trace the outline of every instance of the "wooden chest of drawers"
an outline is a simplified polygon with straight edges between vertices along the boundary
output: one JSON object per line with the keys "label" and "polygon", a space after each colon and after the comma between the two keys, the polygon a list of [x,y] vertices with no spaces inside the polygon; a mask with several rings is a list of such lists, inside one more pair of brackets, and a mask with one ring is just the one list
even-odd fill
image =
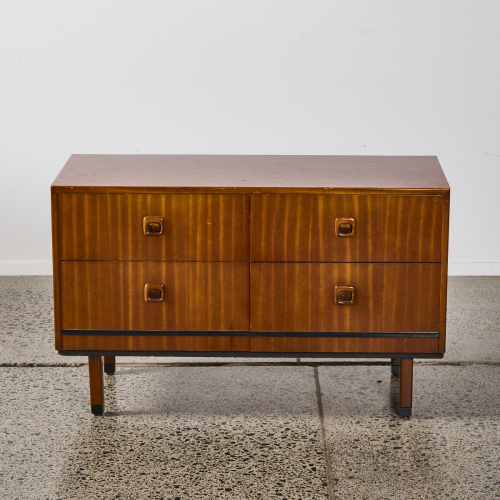
{"label": "wooden chest of drawers", "polygon": [[103,372],[114,373],[115,356],[128,355],[335,357],[391,357],[392,371],[400,376],[399,414],[406,417],[411,414],[413,358],[443,357],[445,340],[449,188],[436,157],[247,156],[73,155],[52,185],[52,204],[56,349],[62,354],[89,356],[92,412],[100,415],[104,409]]}

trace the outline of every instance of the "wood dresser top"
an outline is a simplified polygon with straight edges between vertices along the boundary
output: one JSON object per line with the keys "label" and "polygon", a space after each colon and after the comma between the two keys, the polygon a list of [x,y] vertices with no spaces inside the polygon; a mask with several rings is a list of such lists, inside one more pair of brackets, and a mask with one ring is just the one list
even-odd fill
{"label": "wood dresser top", "polygon": [[444,194],[450,189],[437,158],[433,156],[293,156],[271,155],[72,155],[52,185],[53,191],[90,192],[168,192],[203,193],[218,192],[247,193],[352,193],[356,192],[379,193]]}

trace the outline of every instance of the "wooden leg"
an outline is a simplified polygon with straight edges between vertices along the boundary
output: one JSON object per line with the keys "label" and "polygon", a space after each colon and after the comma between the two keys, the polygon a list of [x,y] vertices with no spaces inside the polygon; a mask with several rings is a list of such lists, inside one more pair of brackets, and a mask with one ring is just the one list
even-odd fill
{"label": "wooden leg", "polygon": [[101,356],[89,356],[89,369],[90,391],[91,412],[95,415],[102,415],[104,410],[104,388],[103,365]]}
{"label": "wooden leg", "polygon": [[391,371],[392,375],[399,375],[400,371],[400,358],[391,358]]}
{"label": "wooden leg", "polygon": [[400,382],[399,405],[399,415],[405,417],[411,416],[412,404],[412,394],[413,372],[413,359],[409,358],[401,358],[400,363],[400,376],[399,374]]}
{"label": "wooden leg", "polygon": [[115,356],[104,356],[104,371],[106,374],[113,375],[115,372]]}

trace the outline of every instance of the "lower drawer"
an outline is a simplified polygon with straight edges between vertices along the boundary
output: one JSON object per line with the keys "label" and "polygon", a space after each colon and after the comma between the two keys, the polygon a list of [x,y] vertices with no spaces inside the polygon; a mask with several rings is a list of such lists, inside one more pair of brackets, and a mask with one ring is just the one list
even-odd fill
{"label": "lower drawer", "polygon": [[386,354],[391,353],[438,353],[438,338],[423,338],[413,337],[402,338],[378,337],[368,334],[364,336],[350,337],[309,337],[305,336],[295,337],[261,337],[255,336],[250,339],[250,352],[281,353],[354,353]]}
{"label": "lower drawer", "polygon": [[[440,289],[440,264],[357,264],[283,263],[256,263],[250,265],[251,332],[428,332],[439,333]],[[338,303],[349,302],[351,292],[354,303]],[[341,289],[340,286],[354,287]]]}
{"label": "lower drawer", "polygon": [[[61,330],[190,330],[249,330],[248,264],[240,262],[136,262],[62,261],[60,265],[61,297]],[[145,284],[163,285],[163,301],[146,301]],[[158,296],[154,293],[149,297],[157,300]]]}
{"label": "lower drawer", "polygon": [[189,335],[125,335],[109,335],[103,334],[96,335],[88,334],[78,334],[74,333],[63,335],[62,344],[62,349],[70,351],[119,351],[139,353],[144,352],[154,352],[161,351],[166,353],[179,351],[194,352],[228,352],[250,351],[250,340],[248,336],[242,335],[232,336],[228,335],[220,336],[216,334],[195,336]]}

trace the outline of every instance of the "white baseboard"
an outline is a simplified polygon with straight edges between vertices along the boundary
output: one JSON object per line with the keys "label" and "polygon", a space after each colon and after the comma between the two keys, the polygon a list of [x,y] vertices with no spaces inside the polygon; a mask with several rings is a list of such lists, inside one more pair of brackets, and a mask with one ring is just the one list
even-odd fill
{"label": "white baseboard", "polygon": [[[0,261],[0,275],[9,275],[13,276],[28,275],[52,275],[52,262],[48,261],[41,261],[37,262],[27,261]],[[500,276],[500,262],[449,262],[448,273],[451,276]]]}
{"label": "white baseboard", "polygon": [[448,276],[500,276],[500,262],[449,262],[448,269]]}
{"label": "white baseboard", "polygon": [[18,276],[25,275],[31,276],[32,275],[52,275],[52,261],[40,261],[36,262],[30,261],[0,261],[0,275]]}

